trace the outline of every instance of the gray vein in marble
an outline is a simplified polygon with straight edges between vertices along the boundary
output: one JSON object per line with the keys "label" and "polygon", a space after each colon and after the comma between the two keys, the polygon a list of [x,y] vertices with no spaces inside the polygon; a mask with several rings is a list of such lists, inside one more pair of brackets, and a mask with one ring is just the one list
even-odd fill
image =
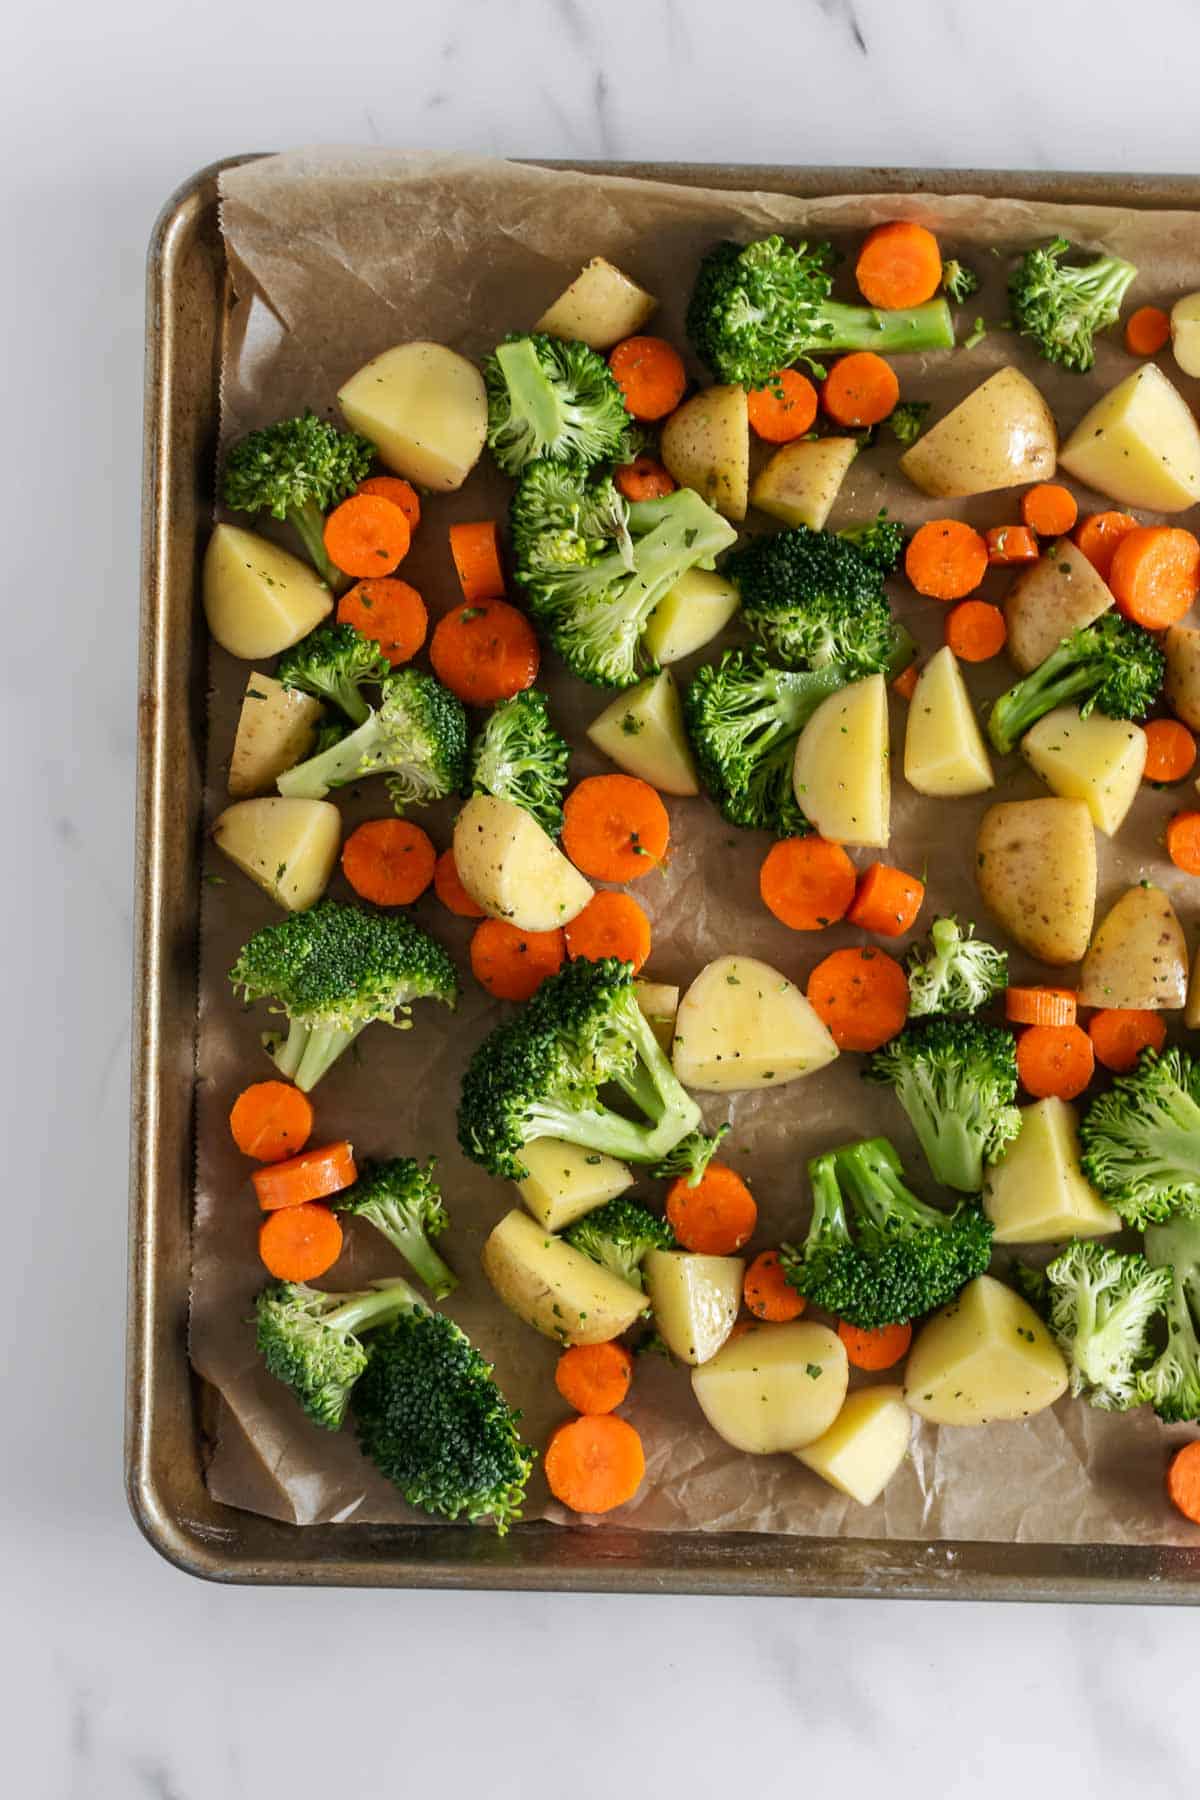
{"label": "gray vein in marble", "polygon": [[839,23],[843,26],[857,50],[865,57],[869,54],[867,42],[853,0],[817,0],[818,7],[823,16],[834,23]]}

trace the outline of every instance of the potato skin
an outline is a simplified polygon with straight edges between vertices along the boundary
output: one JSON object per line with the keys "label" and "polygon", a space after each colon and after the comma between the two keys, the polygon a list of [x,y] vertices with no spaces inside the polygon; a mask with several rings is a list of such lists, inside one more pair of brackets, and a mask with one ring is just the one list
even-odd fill
{"label": "potato skin", "polygon": [[525,1212],[515,1208],[496,1226],[484,1244],[481,1256],[483,1270],[501,1302],[542,1334],[566,1345],[605,1342],[627,1330],[646,1305],[645,1295],[546,1230]]}
{"label": "potato skin", "polygon": [[1167,631],[1163,645],[1166,659],[1165,696],[1172,710],[1181,721],[1193,730],[1200,730],[1200,628],[1175,624]]}
{"label": "potato skin", "polygon": [[1088,948],[1094,913],[1097,873],[1094,831],[1086,803],[1079,799],[1045,798],[996,804],[988,809],[980,823],[977,839],[976,876],[982,900],[997,920],[1024,949],[1048,964],[1064,965],[1080,961]]}
{"label": "potato skin", "polygon": [[749,489],[749,429],[746,393],[741,387],[717,384],[696,394],[670,416],[663,427],[660,442],[661,459],[671,475],[682,486],[692,489],[727,519],[738,522],[746,517]]}
{"label": "potato skin", "polygon": [[1142,1010],[1173,1010],[1185,1006],[1188,983],[1188,961],[1184,933],[1167,894],[1157,886],[1139,884],[1122,895],[1104,918],[1084,960],[1077,993],[1081,1005]]}
{"label": "potato skin", "polygon": [[932,427],[900,458],[900,468],[917,487],[932,497],[964,497],[1051,478],[1056,468],[1057,429],[1052,413],[1039,391],[1019,370],[1007,366],[996,371]]}
{"label": "potato skin", "polygon": [[789,526],[806,525],[813,529],[824,528],[848,471],[859,451],[855,439],[833,437],[819,440],[798,440],[777,450],[753,483],[750,499],[753,506]]}
{"label": "potato skin", "polygon": [[605,258],[593,257],[539,319],[533,329],[559,338],[583,342],[597,351],[607,351],[622,339],[640,331],[656,309],[658,301]]}
{"label": "potato skin", "polygon": [[1029,673],[1046,659],[1065,636],[1099,618],[1113,603],[1112,593],[1088,559],[1068,538],[1052,544],[1038,561],[1017,575],[1004,600],[1004,612],[1008,632],[1007,651],[1020,672]]}

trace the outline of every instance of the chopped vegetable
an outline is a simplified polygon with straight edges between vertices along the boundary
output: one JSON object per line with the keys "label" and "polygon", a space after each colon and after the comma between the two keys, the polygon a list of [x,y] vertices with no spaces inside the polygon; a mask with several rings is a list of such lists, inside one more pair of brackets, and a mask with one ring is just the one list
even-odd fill
{"label": "chopped vegetable", "polygon": [[1083,1172],[1113,1208],[1129,1223],[1140,1226],[1167,1219],[1174,1211],[1200,1216],[1200,1069],[1186,1052],[1173,1048],[1160,1055],[1146,1048],[1131,1073],[1116,1076],[1110,1091],[1093,1099],[1083,1117],[1080,1130]]}
{"label": "chopped vegetable", "polygon": [[222,500],[231,510],[256,514],[264,511],[291,524],[326,585],[336,587],[339,577],[323,542],[323,513],[347,496],[353,494],[375,458],[374,445],[355,433],[343,431],[309,413],[253,432],[232,446],[226,458],[222,481]]}
{"label": "chopped vegetable", "polygon": [[663,339],[652,336],[634,336],[620,341],[609,354],[608,364],[624,399],[625,406],[632,419],[650,422],[660,420],[675,409],[683,398],[687,380],[683,361],[674,347]]}
{"label": "chopped vegetable", "polygon": [[1153,637],[1136,624],[1108,612],[1094,622],[1071,633],[1041,663],[995,702],[988,720],[988,733],[994,748],[1002,754],[1011,751],[1030,728],[1055,707],[1073,701],[1084,717],[1095,707],[1113,719],[1141,718],[1159,695],[1165,671],[1164,655]]}
{"label": "chopped vegetable", "polygon": [[366,1367],[367,1355],[362,1335],[387,1323],[411,1304],[414,1297],[407,1283],[400,1279],[380,1282],[359,1292],[327,1293],[298,1282],[277,1280],[261,1291],[256,1302],[256,1346],[269,1373],[289,1387],[308,1419],[323,1429],[336,1431],[341,1428],[352,1389]]}
{"label": "chopped vegetable", "polygon": [[683,1177],[676,1179],[669,1188],[666,1204],[667,1218],[680,1245],[687,1250],[709,1256],[731,1256],[736,1254],[753,1234],[757,1221],[757,1207],[749,1188],[740,1175],[727,1164],[712,1160],[708,1164],[700,1180],[694,1183]]}
{"label": "chopped vegetable", "polygon": [[583,874],[594,880],[625,882],[642,878],[661,866],[666,856],[669,842],[669,815],[658,793],[647,782],[624,774],[587,777],[573,788],[565,803],[562,842],[567,856]]}
{"label": "chopped vegetable", "polygon": [[245,1155],[264,1163],[277,1163],[302,1151],[311,1134],[314,1120],[312,1105],[305,1094],[288,1082],[270,1080],[250,1085],[239,1094],[230,1113],[230,1130],[237,1148]]}
{"label": "chopped vegetable", "polygon": [[763,385],[751,388],[747,396],[749,424],[756,435],[768,443],[783,444],[803,437],[812,429],[818,409],[818,395],[813,383],[798,370],[789,368],[775,372]]}
{"label": "chopped vegetable", "polygon": [[365,637],[374,640],[393,669],[411,661],[424,644],[428,627],[427,611],[420,593],[408,583],[394,577],[379,577],[358,582],[345,593],[338,602],[337,616],[339,623],[353,627]]}
{"label": "chopped vegetable", "polygon": [[856,869],[842,846],[815,835],[783,839],[772,846],[762,864],[759,877],[760,897],[774,916],[791,929],[808,931],[822,929],[844,917],[855,898],[857,878]]}
{"label": "chopped vegetable", "polygon": [[856,262],[855,276],[860,291],[869,304],[890,311],[914,307],[932,298],[943,284],[944,265],[937,239],[926,227],[913,221],[896,221],[875,227],[868,233]]}
{"label": "chopped vegetable", "polygon": [[280,1208],[269,1213],[260,1226],[258,1237],[259,1255],[266,1268],[278,1281],[308,1283],[326,1273],[336,1262],[341,1253],[343,1238],[340,1223],[327,1206],[317,1203],[306,1203]]}
{"label": "chopped vegetable", "polygon": [[620,1195],[593,1209],[567,1227],[563,1234],[565,1242],[638,1290],[644,1287],[640,1264],[652,1249],[669,1250],[676,1248],[675,1237],[668,1223],[625,1195]]}
{"label": "chopped vegetable", "polygon": [[586,1514],[604,1514],[629,1502],[636,1494],[646,1473],[642,1441],[632,1425],[611,1413],[595,1416],[582,1416],[558,1427],[547,1445],[544,1461],[546,1480],[554,1497],[573,1511]]}
{"label": "chopped vegetable", "polygon": [[499,530],[495,520],[452,524],[449,529],[449,547],[464,598],[468,604],[486,600],[503,599],[506,591],[500,555]]}
{"label": "chopped vegetable", "polygon": [[876,861],[859,878],[854,899],[846,915],[848,922],[864,930],[890,937],[903,935],[915,922],[925,898],[925,884],[904,871]]}
{"label": "chopped vegetable", "polygon": [[925,943],[913,946],[907,961],[910,1017],[978,1011],[1006,986],[1008,966],[1007,953],[975,937],[973,922],[964,931],[953,916],[935,918]]}
{"label": "chopped vegetable", "polygon": [[449,911],[460,917],[478,919],[485,917],[484,909],[477,904],[462,884],[454,857],[453,849],[449,848],[439,855],[434,868],[433,885],[438,898]]}
{"label": "chopped vegetable", "polygon": [[510,336],[483,364],[488,406],[487,442],[503,473],[518,477],[531,463],[543,459],[587,465],[609,460],[625,460],[631,422],[620,389],[604,358],[584,344],[536,334]]}
{"label": "chopped vegetable", "polygon": [[433,1245],[450,1224],[435,1174],[436,1160],[431,1158],[424,1167],[408,1156],[367,1165],[356,1183],[338,1196],[333,1209],[339,1214],[362,1218],[380,1232],[405,1261],[416,1276],[438,1300],[447,1297],[459,1282]]}
{"label": "chopped vegetable", "polygon": [[751,539],[726,559],[725,572],[738,588],[745,623],[775,660],[791,668],[817,670],[836,665],[848,680],[889,669],[896,648],[895,626],[883,587],[883,574],[872,553],[837,533],[800,527]]}
{"label": "chopped vegetable", "polygon": [[518,1002],[528,1000],[546,979],[562,967],[567,952],[562,928],[543,931],[522,930],[505,919],[484,918],[477,926],[471,940],[470,957],[472,972],[477,980],[494,998]]}
{"label": "chopped vegetable", "polygon": [[540,666],[540,652],[535,632],[524,614],[503,599],[491,599],[454,608],[439,620],[430,643],[430,659],[439,678],[465,705],[486,706],[512,697],[535,684]]}
{"label": "chopped vegetable", "polygon": [[429,837],[422,829],[409,821],[393,818],[367,821],[357,827],[344,842],[341,855],[342,869],[350,885],[359,896],[379,906],[405,906],[414,903],[429,886],[434,876],[436,853]]}
{"label": "chopped vegetable", "polygon": [[268,1212],[326,1198],[341,1191],[355,1181],[357,1172],[351,1144],[345,1140],[305,1150],[256,1170],[251,1177],[261,1211]]}
{"label": "chopped vegetable", "polygon": [[1120,613],[1150,631],[1160,631],[1179,622],[1191,608],[1200,590],[1200,542],[1192,532],[1173,526],[1137,526],[1122,536],[1114,549],[1108,577]]}
{"label": "chopped vegetable", "polygon": [[651,951],[651,925],[646,913],[633,897],[621,892],[605,890],[596,893],[580,913],[564,929],[566,952],[571,959],[582,957],[594,960],[610,958],[631,964],[636,975],[645,964]]}
{"label": "chopped vegetable", "polygon": [[841,357],[833,364],[821,387],[821,404],[825,413],[839,425],[857,430],[878,425],[893,412],[899,400],[899,382],[893,370],[883,357],[871,351],[859,351]]}
{"label": "chopped vegetable", "polygon": [[1095,1012],[1088,1022],[1087,1029],[1098,1061],[1107,1069],[1115,1073],[1127,1073],[1134,1069],[1143,1050],[1149,1048],[1156,1054],[1162,1053],[1166,1039],[1166,1024],[1162,1012],[1139,1009],[1118,1009],[1108,1008]]}
{"label": "chopped vegetable", "polygon": [[1036,1098],[1056,1098],[1070,1101],[1085,1091],[1094,1073],[1095,1052],[1091,1038],[1077,1023],[1059,1025],[1035,1024],[1022,1031],[1017,1042],[1016,1056],[1019,1078],[1024,1089]]}
{"label": "chopped vegetable", "polygon": [[905,570],[914,588],[924,596],[944,601],[957,600],[971,593],[982,581],[988,565],[987,543],[978,532],[960,520],[942,519],[928,522],[920,527],[908,544],[905,556]]}
{"label": "chopped vegetable", "polygon": [[607,1343],[569,1346],[559,1357],[555,1370],[555,1384],[561,1396],[576,1412],[588,1416],[599,1416],[611,1413],[626,1400],[632,1379],[633,1363],[631,1352],[616,1340]]}
{"label": "chopped vegetable", "polygon": [[1173,1281],[1169,1268],[1153,1268],[1143,1255],[1120,1253],[1097,1243],[1075,1241],[1042,1271],[1020,1269],[1022,1289],[1048,1324],[1068,1364],[1071,1394],[1104,1411],[1123,1411],[1142,1403],[1142,1381],[1153,1354],[1150,1329],[1166,1304]]}
{"label": "chopped vegetable", "polygon": [[843,1319],[838,1324],[837,1331],[852,1366],[870,1372],[882,1371],[893,1367],[906,1356],[912,1340],[912,1325],[907,1322],[889,1324],[870,1329],[854,1325]]}
{"label": "chopped vegetable", "polygon": [[472,743],[469,755],[469,775],[471,792],[490,794],[514,803],[530,813],[549,836],[557,838],[563,825],[562,798],[567,780],[570,746],[550,721],[547,697],[540,690],[530,687],[497,703]]}
{"label": "chopped vegetable", "polygon": [[1009,281],[1009,297],[1012,322],[1017,331],[1032,340],[1043,358],[1076,372],[1090,371],[1095,359],[1094,336],[1116,322],[1124,295],[1138,272],[1132,264],[1109,254],[1080,267],[1060,261],[1073,247],[1061,236],[1043,247],[1026,252]]}
{"label": "chopped vegetable", "polygon": [[392,502],[378,495],[357,492],[332,511],[324,522],[323,539],[327,555],[334,566],[345,574],[358,579],[390,575],[407,553],[411,543],[411,533],[405,513]]}
{"label": "chopped vegetable", "polygon": [[984,1161],[995,1161],[1020,1130],[1020,1116],[1016,1107],[1017,1066],[1013,1035],[1005,1029],[973,1018],[934,1017],[914,1020],[873,1055],[864,1072],[867,1080],[892,1088],[911,1123],[936,1179],[947,1187],[975,1195],[982,1190]]}
{"label": "chopped vegetable", "polygon": [[879,1049],[902,1030],[908,1011],[908,983],[901,965],[880,949],[867,947],[836,950],[815,967],[809,977],[806,991],[808,1000],[827,1027],[840,1050],[867,1052]]}
{"label": "chopped vegetable", "polygon": [[808,1305],[803,1295],[799,1294],[787,1279],[780,1250],[771,1249],[759,1253],[747,1267],[743,1283],[744,1306],[757,1318],[770,1323],[787,1323],[801,1316]]}
{"label": "chopped vegetable", "polygon": [[1076,1021],[1077,999],[1074,991],[1062,988],[1042,987],[1009,987],[1005,994],[1005,1018],[1014,1024],[1062,1027],[1073,1025]]}

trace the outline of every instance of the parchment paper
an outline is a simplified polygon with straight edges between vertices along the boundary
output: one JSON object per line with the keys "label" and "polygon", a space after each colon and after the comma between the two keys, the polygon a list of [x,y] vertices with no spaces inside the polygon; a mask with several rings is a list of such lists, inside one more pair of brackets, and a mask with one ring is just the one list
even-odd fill
{"label": "parchment paper", "polygon": [[[255,162],[222,177],[223,224],[237,285],[224,367],[224,439],[308,405],[333,415],[336,387],[365,360],[399,340],[429,336],[479,358],[508,330],[527,328],[589,256],[604,253],[662,298],[653,327],[683,345],[682,315],[697,259],[719,237],[819,231],[838,238],[899,214],[927,220],[948,250],[973,255],[989,279],[962,315],[1004,319],[1004,253],[1056,234],[1127,255],[1142,268],[1132,302],[1156,301],[1200,285],[1200,216],[894,195],[803,202],[765,193],[726,193],[444,156],[311,151]],[[640,1527],[1085,1543],[1195,1543],[1162,1497],[1162,1467],[1171,1436],[1146,1410],[1113,1419],[1069,1399],[1029,1423],[973,1429],[916,1428],[912,1458],[876,1505],[864,1510],[840,1498],[788,1457],[750,1458],[723,1446],[698,1415],[685,1370],[642,1357],[627,1412],[647,1444],[647,1481],[618,1521]],[[264,1009],[242,1012],[226,974],[244,937],[277,915],[269,902],[210,849],[203,903],[192,1353],[196,1369],[219,1390],[227,1424],[214,1446],[208,1480],[219,1500],[297,1522],[412,1518],[358,1453],[352,1433],[318,1433],[256,1362],[250,1314],[262,1273],[255,1249],[258,1209],[225,1121],[235,1092],[271,1071],[258,1045]],[[459,1076],[473,1047],[502,1014],[466,973],[469,927],[426,896],[414,912],[453,952],[466,978],[457,1017],[425,1003],[406,1034],[374,1026],[316,1090],[317,1138],[350,1137],[360,1156],[437,1153],[454,1224],[443,1245],[463,1284],[447,1307],[491,1359],[535,1446],[563,1414],[551,1380],[556,1348],[519,1323],[494,1299],[478,1268],[481,1240],[518,1195],[461,1157],[453,1122]],[[708,958],[735,949],[761,956],[803,985],[812,965],[854,933],[793,934],[765,913],[756,891],[764,839],[727,828],[706,799],[670,801],[673,853],[668,867],[636,888],[654,923],[653,977],[685,984]],[[807,1156],[851,1136],[885,1131],[899,1144],[918,1187],[929,1184],[899,1106],[859,1081],[859,1059],[848,1055],[819,1075],[783,1088],[706,1105],[708,1123],[733,1122],[727,1153],[755,1185],[762,1246],[804,1233],[809,1205],[801,1173]],[[971,873],[975,822],[993,796],[947,803],[916,799],[898,773],[904,714],[895,702],[892,861],[928,875],[923,921],[953,909],[998,937],[981,910]],[[1057,374],[996,328],[972,353],[901,360],[904,397],[932,400],[934,418],[998,364],[1018,362],[1046,392],[1065,435],[1098,392],[1130,367],[1116,340],[1103,344],[1092,379]],[[431,499],[404,573],[423,591],[434,620],[458,597],[445,539],[449,522],[501,514],[510,489],[485,458],[461,495]],[[1196,913],[1191,884],[1172,870],[1155,839],[1178,797],[1144,790],[1116,848],[1102,839],[1098,917],[1123,887],[1147,874],[1171,890],[1190,932]],[[947,508],[924,500],[897,475],[895,450],[879,445],[852,468],[832,523],[864,519],[884,504],[912,525]],[[247,668],[213,649],[207,817],[226,804],[226,763]],[[574,779],[602,767],[581,734],[606,697],[562,675],[548,655],[542,678],[574,745]],[[354,1227],[327,1285],[350,1288],[400,1267],[371,1229]],[[896,606],[928,648],[941,641],[942,610],[896,589]],[[1014,497],[999,494],[952,507],[981,526],[1014,517]],[[346,797],[347,824],[388,811],[381,783]],[[1044,791],[1011,760],[997,792],[1008,797]],[[536,1476],[525,1516],[564,1519]],[[1008,668],[970,673],[977,699],[1000,691]],[[435,809],[426,822],[439,846],[450,842],[450,809]],[[1014,953],[1014,978],[1045,974]]]}

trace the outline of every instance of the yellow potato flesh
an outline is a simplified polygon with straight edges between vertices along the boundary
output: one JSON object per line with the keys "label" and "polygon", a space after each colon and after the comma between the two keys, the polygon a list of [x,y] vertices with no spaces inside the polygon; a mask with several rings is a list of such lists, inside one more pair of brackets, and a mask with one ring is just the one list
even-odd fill
{"label": "yellow potato flesh", "polygon": [[651,1250],[642,1263],[642,1273],[657,1329],[673,1355],[691,1366],[702,1364],[718,1352],[734,1326],[741,1300],[744,1261],[736,1257],[717,1257],[684,1252]]}
{"label": "yellow potato flesh", "polygon": [[1000,1161],[985,1168],[983,1207],[994,1226],[994,1241],[999,1244],[1056,1243],[1073,1237],[1093,1238],[1112,1234],[1122,1228],[1119,1216],[1102,1201],[1081,1170],[1076,1111],[1065,1101],[1048,1097],[1021,1109],[1021,1130]]}
{"label": "yellow potato flesh", "polygon": [[588,1344],[608,1341],[630,1327],[646,1306],[646,1295],[546,1230],[525,1212],[513,1209],[496,1226],[484,1244],[481,1259],[484,1272],[502,1303],[542,1334],[565,1344]]}
{"label": "yellow potato flesh", "polygon": [[753,1454],[770,1454],[795,1450],[821,1437],[835,1421],[846,1395],[849,1369],[846,1351],[838,1335],[823,1325],[801,1321],[784,1324],[757,1324],[742,1332],[691,1374],[693,1392],[712,1429],[734,1448]]}
{"label": "yellow potato flesh", "polygon": [[489,916],[508,920],[522,930],[545,931],[571,922],[592,898],[592,888],[528,812],[508,800],[489,795],[476,795],[466,802],[455,823],[453,845],[455,865],[464,888]]}
{"label": "yellow potato flesh", "polygon": [[749,500],[754,507],[789,526],[806,525],[815,530],[824,528],[850,467],[858,453],[859,445],[854,438],[829,438],[810,441],[801,440],[778,449],[754,481]]}
{"label": "yellow potato flesh", "polygon": [[1062,448],[1059,459],[1063,469],[1119,504],[1164,513],[1184,511],[1200,500],[1200,431],[1188,404],[1156,364],[1147,362],[1093,405]]}
{"label": "yellow potato flesh", "polygon": [[729,1092],[782,1084],[823,1068],[837,1056],[837,1047],[824,1024],[800,990],[780,972],[757,959],[727,955],[708,964],[694,980],[678,1006],[672,1052],[674,1071],[684,1086],[706,1092]]}
{"label": "yellow potato flesh", "polygon": [[1140,884],[1126,891],[1104,918],[1085,957],[1078,986],[1079,1004],[1104,1008],[1163,1010],[1181,1008],[1185,1004],[1188,982],[1188,960],[1183,930],[1167,895],[1157,886]]}
{"label": "yellow potato flesh", "polygon": [[599,351],[608,350],[622,339],[639,332],[657,308],[657,300],[605,258],[593,258],[536,322],[534,329],[562,339],[580,341]]}
{"label": "yellow potato flesh", "polygon": [[848,1395],[834,1423],[820,1438],[794,1453],[799,1461],[840,1492],[862,1505],[872,1505],[903,1463],[911,1442],[912,1418],[901,1387],[889,1384],[856,1390]]}
{"label": "yellow potato flesh", "polygon": [[251,661],[275,655],[297,642],[325,619],[333,608],[332,596],[311,566],[253,532],[222,523],[214,529],[206,549],[202,581],[204,609],[210,632],[221,647],[236,657]]}
{"label": "yellow potato flesh", "polygon": [[824,700],[808,720],[797,741],[793,770],[793,785],[796,801],[822,836],[850,846],[886,847],[890,829],[890,793],[887,698],[883,676],[873,675],[834,692]]}
{"label": "yellow potato flesh", "polygon": [[341,820],[338,808],[327,801],[263,796],[234,803],[219,816],[212,827],[215,846],[279,904],[291,911],[306,910],[322,896],[336,866],[341,839]]}
{"label": "yellow potato flesh", "polygon": [[475,365],[443,344],[416,340],[393,347],[373,359],[346,382],[337,397],[349,425],[373,442],[385,466],[421,487],[440,493],[461,488],[482,452],[487,426],[487,403],[483,377]]}
{"label": "yellow potato flesh", "polygon": [[679,796],[694,796],[700,791],[697,773],[686,734],[678,690],[670,671],[664,668],[658,675],[619,695],[586,729],[589,740],[623,770],[662,792]]}
{"label": "yellow potato flesh", "polygon": [[273,786],[279,775],[310,756],[323,709],[319,701],[256,671],[249,676],[239,718],[230,762],[228,790],[232,798],[247,798]]}
{"label": "yellow potato flesh", "polygon": [[920,794],[937,797],[953,797],[986,791],[995,784],[991,763],[959,665],[952,650],[946,645],[933,656],[920,672],[908,709],[904,758],[904,778]]}
{"label": "yellow potato flesh", "polygon": [[934,1315],[921,1327],[909,1355],[905,1373],[905,1398],[910,1409],[934,1424],[953,1426],[1023,1419],[1050,1407],[1067,1390],[1067,1367],[1047,1328],[1024,1299],[996,1279],[984,1274],[968,1284],[951,1304]]}
{"label": "yellow potato flesh", "polygon": [[1095,712],[1082,719],[1078,707],[1065,706],[1053,709],[1034,725],[1021,741],[1020,750],[1033,769],[1057,796],[1084,800],[1095,826],[1111,837],[1123,821],[1139,791],[1147,754],[1147,737],[1139,726]]}
{"label": "yellow potato flesh", "polygon": [[530,1173],[516,1184],[525,1207],[544,1230],[559,1232],[587,1213],[633,1186],[634,1176],[624,1164],[611,1157],[560,1140],[544,1138],[523,1147],[520,1158]]}
{"label": "yellow potato flesh", "polygon": [[659,664],[668,665],[689,656],[706,644],[722,630],[739,608],[739,596],[736,587],[715,572],[696,568],[685,572],[654,609],[643,634],[643,643],[648,654]]}

